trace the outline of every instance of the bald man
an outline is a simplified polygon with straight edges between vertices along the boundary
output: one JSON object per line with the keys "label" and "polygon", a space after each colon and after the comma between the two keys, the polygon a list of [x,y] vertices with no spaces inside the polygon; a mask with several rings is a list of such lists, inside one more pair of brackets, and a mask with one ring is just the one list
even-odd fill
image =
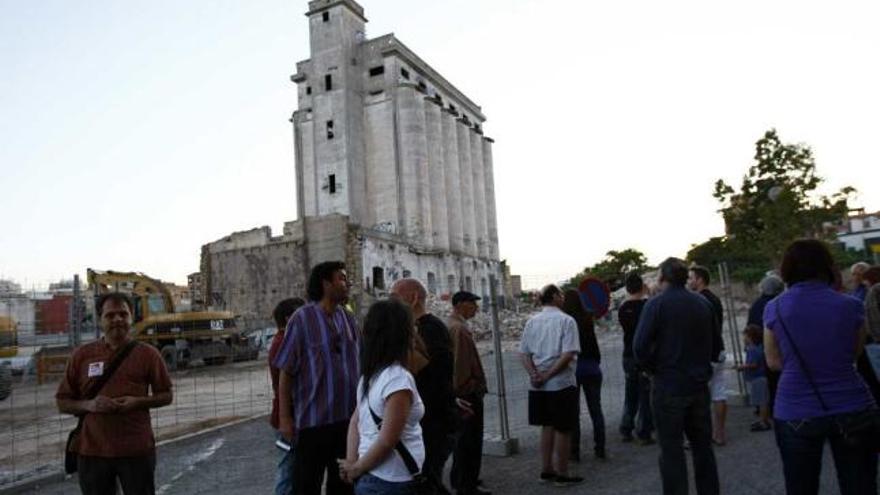
{"label": "bald man", "polygon": [[455,407],[453,387],[453,355],[450,334],[445,324],[438,318],[428,312],[426,306],[427,292],[422,284],[417,279],[408,278],[399,280],[392,285],[391,296],[410,306],[413,312],[418,332],[428,353],[429,363],[415,374],[417,388],[425,406],[425,413],[421,422],[425,452],[423,472],[440,493],[450,493],[442,484],[443,469],[453,447]]}

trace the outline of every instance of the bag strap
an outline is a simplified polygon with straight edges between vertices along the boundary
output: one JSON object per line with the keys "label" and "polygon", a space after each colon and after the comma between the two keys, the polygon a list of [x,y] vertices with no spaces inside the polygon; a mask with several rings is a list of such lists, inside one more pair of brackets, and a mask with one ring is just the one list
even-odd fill
{"label": "bag strap", "polygon": [[[418,465],[407,448],[406,447],[401,440],[395,445],[395,449],[401,457],[407,469],[413,477],[421,473]],[[378,429],[381,428],[382,422],[382,418],[376,415],[369,404],[369,399],[367,396],[366,400],[369,411]]]}
{"label": "bag strap", "polygon": [[810,384],[824,411],[828,411],[829,409],[826,404],[806,364],[806,362],[788,331],[780,312],[779,307],[779,299],[776,299],[775,310],[777,318],[798,360],[800,365],[806,376],[808,381]]}
{"label": "bag strap", "polygon": [[[95,398],[104,386],[108,383],[110,379],[133,349],[139,343],[135,340],[131,340],[113,357],[105,373],[100,376],[89,388],[84,395],[85,400],[91,400]],[[81,430],[87,412],[78,416],[78,422],[74,431]]]}
{"label": "bag strap", "polygon": [[86,392],[84,395],[86,400],[90,400],[95,398],[101,390],[109,381],[117,370],[133,349],[139,343],[135,340],[130,340],[113,358],[105,371],[92,385]]}

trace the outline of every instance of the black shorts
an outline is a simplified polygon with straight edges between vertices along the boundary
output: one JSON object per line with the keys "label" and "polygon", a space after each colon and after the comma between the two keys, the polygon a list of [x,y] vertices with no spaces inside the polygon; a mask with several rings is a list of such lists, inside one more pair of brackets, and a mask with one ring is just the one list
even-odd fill
{"label": "black shorts", "polygon": [[561,432],[568,432],[573,430],[577,424],[579,415],[578,404],[579,397],[577,388],[573,386],[557,391],[529,391],[528,406],[528,416],[529,424],[535,426],[550,426]]}

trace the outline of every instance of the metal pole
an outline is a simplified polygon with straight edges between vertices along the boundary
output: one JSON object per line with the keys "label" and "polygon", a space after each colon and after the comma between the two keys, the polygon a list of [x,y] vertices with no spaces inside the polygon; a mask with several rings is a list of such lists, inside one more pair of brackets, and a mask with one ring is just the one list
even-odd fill
{"label": "metal pole", "polygon": [[499,420],[502,442],[510,439],[506,394],[506,389],[503,366],[503,360],[501,344],[501,336],[499,318],[496,286],[497,282],[495,275],[490,274],[490,300],[492,316],[492,332],[495,358],[499,415]]}
{"label": "metal pole", "polygon": [[73,321],[71,327],[73,334],[73,345],[78,346],[81,342],[82,311],[81,300],[80,279],[78,274],[75,274],[73,284],[73,296],[72,307]]}
{"label": "metal pole", "polygon": [[[723,290],[723,294],[727,308],[726,312],[728,328],[731,341],[734,364],[738,365],[742,364],[742,359],[738,326],[736,320],[734,304],[732,293],[731,284],[729,276],[728,266],[726,262],[722,262],[719,266],[719,274],[721,278]],[[741,373],[736,373],[738,389],[740,395],[744,394],[744,385]]]}

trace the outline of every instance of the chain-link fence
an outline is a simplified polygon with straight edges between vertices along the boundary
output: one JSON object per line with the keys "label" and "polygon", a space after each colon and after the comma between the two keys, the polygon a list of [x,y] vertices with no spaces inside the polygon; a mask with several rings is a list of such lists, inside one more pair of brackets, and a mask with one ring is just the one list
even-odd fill
{"label": "chain-link fence", "polygon": [[[0,488],[26,479],[61,471],[67,435],[75,427],[76,418],[58,412],[54,396],[74,344],[90,342],[99,336],[88,295],[81,291],[44,284],[25,291],[7,292],[0,296],[0,369],[3,373],[0,416]],[[159,442],[240,419],[267,413],[271,406],[272,391],[266,363],[265,347],[269,336],[257,332],[251,342],[253,352],[207,365],[205,360],[193,360],[171,373],[175,400],[169,406],[151,411],[154,431]]]}
{"label": "chain-link fence", "polygon": [[[16,355],[3,358],[12,372],[10,393],[0,405],[0,488],[27,478],[61,471],[65,439],[77,420],[71,416],[59,413],[55,405],[54,395],[73,342],[77,339],[66,326],[59,331],[47,331],[52,313],[35,308],[33,317],[27,318],[21,301],[4,305],[9,299],[51,299],[52,295],[33,293],[0,299],[0,316],[16,320],[18,333]],[[174,402],[169,406],[151,411],[154,429],[159,442],[239,419],[269,413],[272,395],[265,353],[269,335],[258,334],[254,344],[262,350],[245,360],[209,366],[197,360],[185,368],[173,371]],[[539,309],[529,302],[521,302],[499,312],[500,343],[506,388],[507,418],[511,435],[527,442],[538,432],[527,421],[528,378],[520,362],[517,351],[522,328],[528,317]],[[621,361],[623,336],[613,309],[607,317],[599,320],[596,327],[602,358],[603,385],[601,399],[609,438],[616,434],[623,407],[625,378]],[[485,399],[486,435],[501,436],[494,344],[491,338],[491,312],[480,313],[472,323],[480,339],[478,344],[487,374],[490,392]],[[85,320],[79,327],[79,342],[88,342],[97,335],[94,323]],[[586,445],[591,443],[592,432],[585,405],[582,401],[582,442]],[[449,313],[449,301],[432,300],[432,312],[444,319]],[[734,301],[733,306],[741,329],[747,307],[743,301]],[[730,322],[726,320],[724,335],[728,350],[734,348],[732,339],[738,336],[729,330]],[[731,371],[727,386],[735,392],[736,378]],[[717,287],[716,292],[720,294],[726,289]]]}

